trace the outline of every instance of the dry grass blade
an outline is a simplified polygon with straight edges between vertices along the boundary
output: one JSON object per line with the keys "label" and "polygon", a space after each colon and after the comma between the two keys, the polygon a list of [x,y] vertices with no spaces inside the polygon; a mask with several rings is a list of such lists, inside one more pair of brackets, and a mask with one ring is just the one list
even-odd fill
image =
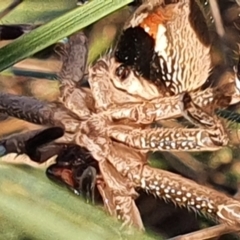
{"label": "dry grass blade", "polygon": [[22,0],[15,0],[12,2],[13,3],[9,5],[5,10],[0,13],[0,19],[4,17],[5,16],[16,7],[21,3],[24,1]]}
{"label": "dry grass blade", "polygon": [[240,231],[240,227],[234,226],[230,226],[225,224],[221,224],[216,226],[210,227],[206,229],[201,230],[187,234],[179,236],[169,239],[170,240],[205,240],[210,239],[221,236],[221,235],[229,233],[234,232]]}
{"label": "dry grass blade", "polygon": [[223,25],[220,13],[217,1],[215,0],[209,0],[209,1],[211,8],[212,14],[215,21],[216,28],[217,32],[221,38],[222,37],[225,35],[225,31]]}

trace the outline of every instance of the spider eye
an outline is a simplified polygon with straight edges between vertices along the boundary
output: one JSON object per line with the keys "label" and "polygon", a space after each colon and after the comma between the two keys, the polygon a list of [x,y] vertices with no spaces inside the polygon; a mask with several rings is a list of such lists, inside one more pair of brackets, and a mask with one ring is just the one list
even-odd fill
{"label": "spider eye", "polygon": [[123,65],[121,65],[117,68],[115,74],[116,72],[116,76],[120,78],[120,80],[124,81],[128,76],[129,76],[130,72],[129,68],[122,64]]}

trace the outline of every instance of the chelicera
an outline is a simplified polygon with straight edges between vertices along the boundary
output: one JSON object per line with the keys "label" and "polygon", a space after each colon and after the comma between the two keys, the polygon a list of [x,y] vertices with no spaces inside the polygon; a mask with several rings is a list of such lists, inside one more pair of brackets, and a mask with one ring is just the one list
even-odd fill
{"label": "chelicera", "polygon": [[[201,88],[208,77],[211,66],[209,54],[210,44],[208,37],[200,38],[198,22],[191,22],[191,13],[200,10],[193,0],[174,1],[169,4],[164,4],[160,1],[146,1],[126,24],[116,48],[112,53],[101,58],[89,68],[89,89],[78,85],[83,76],[87,51],[86,38],[81,32],[71,36],[65,50],[69,54],[63,58],[63,65],[60,75],[61,82],[60,95],[57,102],[48,103],[27,97],[0,93],[0,112],[45,126],[45,129],[23,134],[20,138],[14,136],[0,141],[7,153],[11,152],[24,153],[30,156],[32,160],[40,163],[46,161],[52,153],[59,154],[55,164],[47,169],[48,176],[56,181],[62,182],[77,193],[85,192],[91,197],[96,186],[102,197],[105,206],[109,213],[121,219],[126,224],[145,229],[134,200],[138,196],[136,189],[142,189],[158,197],[203,214],[213,219],[229,225],[235,230],[239,229],[239,202],[219,192],[172,173],[151,167],[147,163],[147,151],[208,151],[217,150],[228,143],[228,136],[224,126],[214,112],[217,108],[224,108],[239,101],[239,87],[238,70],[232,74],[230,81],[224,87]],[[175,118],[181,115],[194,124],[196,128],[167,129],[163,128],[152,129],[151,124],[158,120]],[[146,55],[141,56],[140,48],[144,48]],[[133,37],[133,42],[126,42],[129,36]],[[129,55],[129,49],[134,51]],[[49,149],[55,150],[49,153]]]}

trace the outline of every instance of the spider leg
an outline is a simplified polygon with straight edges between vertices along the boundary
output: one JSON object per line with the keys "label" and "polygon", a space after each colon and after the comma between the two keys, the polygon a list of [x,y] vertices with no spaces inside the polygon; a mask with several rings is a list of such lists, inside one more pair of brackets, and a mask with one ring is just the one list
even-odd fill
{"label": "spider leg", "polygon": [[192,102],[192,100],[189,94],[186,93],[182,95],[182,98],[178,105],[184,117],[194,124],[201,127],[198,129],[188,129],[184,128],[168,129],[164,128],[150,129],[135,129],[129,126],[124,126],[120,127],[115,125],[109,128],[109,136],[132,147],[146,151],[158,151],[156,150],[165,151],[169,150],[172,151],[202,151],[200,150],[209,151],[216,150],[228,144],[228,136],[223,126],[218,118],[209,114]]}
{"label": "spider leg", "polygon": [[[145,158],[126,146],[120,145],[117,143],[118,148],[111,148],[111,152],[109,162],[116,168],[119,173],[131,182],[135,188],[141,188],[149,193],[154,195],[167,201],[171,201],[177,205],[202,214],[216,221],[226,223],[232,226],[235,225],[239,227],[240,217],[240,202],[217,191],[207,187],[198,184],[177,174],[159,169],[153,168],[147,165],[142,160]],[[116,151],[120,146],[121,155]]]}
{"label": "spider leg", "polygon": [[63,146],[64,148],[64,144],[53,143],[49,143],[42,146],[36,147],[35,151],[32,150],[30,156],[28,151],[28,153],[26,153],[31,159],[31,160],[40,164],[47,161],[48,160],[52,157],[58,155],[60,151],[61,153]]}
{"label": "spider leg", "polygon": [[140,230],[144,231],[144,227],[141,219],[140,214],[133,198],[129,196],[122,196],[117,193],[113,192],[111,188],[109,188],[105,183],[101,185],[99,183],[97,186],[99,191],[103,199],[105,209],[107,209],[107,210],[111,216],[115,216],[119,220],[123,222],[123,223],[122,227],[129,226],[134,226]]}
{"label": "spider leg", "polygon": [[[109,150],[112,144],[105,135],[105,133],[103,137],[102,133],[103,132],[99,133],[98,124],[104,127],[105,121],[101,122],[97,117],[96,122],[89,122],[86,126],[82,128],[83,134],[80,131],[75,140],[80,145],[86,146],[91,154],[96,160],[98,164],[103,181],[102,182],[98,181],[97,186],[103,199],[104,204],[109,213],[114,216],[122,220],[125,224],[129,225],[133,225],[140,229],[143,229],[143,224],[140,215],[136,206],[134,200],[138,195],[132,185],[131,181],[127,180],[124,176],[119,173],[117,168],[113,167],[108,161],[109,158],[116,158],[116,162],[119,159],[117,155],[111,156],[111,152]],[[118,151],[118,147],[113,146],[114,152]],[[121,162],[121,164],[125,162]]]}
{"label": "spider leg", "polygon": [[138,149],[144,152],[153,151],[211,151],[219,149],[223,146],[227,145],[229,140],[224,128],[222,124],[218,123],[214,128],[177,128],[173,129],[167,128],[145,129],[138,129],[128,126],[123,125],[119,126],[110,126],[108,129],[108,133],[109,137],[126,144],[136,149]]}
{"label": "spider leg", "polygon": [[182,98],[180,102],[180,103],[182,114],[187,120],[197,126],[202,127],[209,128],[213,128],[217,125],[219,125],[221,124],[217,118],[212,116],[213,114],[211,110],[209,113],[205,111],[200,107],[193,102],[191,97],[188,93],[184,93],[183,95],[182,93]]}
{"label": "spider leg", "polygon": [[132,185],[130,181],[120,175],[113,166],[112,166],[106,161],[100,161],[99,164],[100,171],[103,177],[105,185],[98,185],[98,188],[103,198],[104,204],[106,208],[110,214],[116,217],[123,222],[123,226],[134,226],[141,230],[145,230],[141,219],[140,214],[134,200],[138,195]]}
{"label": "spider leg", "polygon": [[63,53],[62,55],[63,63],[61,70],[59,74],[60,80],[63,85],[68,85],[77,86],[77,85],[83,78],[85,72],[87,60],[88,48],[88,42],[87,38],[83,32],[82,31],[74,34],[69,37],[69,40],[61,49]]}
{"label": "spider leg", "polygon": [[61,83],[59,100],[65,107],[73,112],[81,118],[83,117],[88,118],[91,114],[90,110],[94,107],[94,101],[92,97],[90,92],[86,89],[80,87],[81,82],[85,73],[86,65],[87,61],[88,47],[88,42],[87,38],[83,32],[78,32],[70,36],[68,43],[61,47],[60,51],[62,52],[63,64],[59,76]]}
{"label": "spider leg", "polygon": [[52,147],[48,146],[48,145],[41,148],[41,146],[53,141],[58,138],[59,138],[64,135],[64,131],[62,128],[58,127],[53,127],[51,128],[36,130],[12,136],[8,138],[0,140],[1,147],[5,149],[5,150],[2,155],[7,155],[5,154],[12,153],[25,154],[29,156],[33,161],[41,163],[44,162],[52,156],[56,154],[58,151],[58,146],[54,145],[54,147]]}
{"label": "spider leg", "polygon": [[[135,204],[134,200],[138,195],[132,185],[132,182],[127,179],[121,174],[118,171],[113,165],[108,162],[108,158],[113,158],[117,160],[119,159],[117,155],[112,156],[109,150],[110,146],[114,147],[114,152],[119,150],[109,142],[105,143],[104,148],[102,147],[103,141],[99,136],[93,140],[92,149],[88,149],[98,162],[99,171],[103,180],[98,179],[97,183],[97,187],[103,199],[105,207],[111,215],[116,217],[124,222],[124,225],[133,225],[139,229],[144,229],[142,221],[138,210]],[[90,143],[88,138],[87,142],[89,147]],[[119,164],[124,163],[123,161]]]}
{"label": "spider leg", "polygon": [[36,124],[49,125],[55,125],[54,123],[56,122],[54,118],[54,109],[55,107],[57,111],[57,107],[53,105],[52,106],[49,104],[32,97],[14,95],[14,94],[0,92],[0,112],[8,114],[10,116],[22,119]]}
{"label": "spider leg", "polygon": [[[54,140],[59,138],[63,136],[64,134],[64,130],[61,128],[57,127],[54,127],[44,130],[27,141],[26,140],[25,146],[26,152],[28,156],[32,159],[37,159],[34,161],[40,160],[42,154],[38,154],[40,153],[37,151],[39,146],[45,145],[50,142],[54,141]],[[49,152],[49,149],[48,150]]]}
{"label": "spider leg", "polygon": [[10,115],[8,116],[14,117],[33,123],[42,125],[53,126],[58,126],[63,128],[69,132],[75,132],[79,124],[79,119],[77,119],[75,114],[71,112],[67,109],[60,103],[55,102],[49,103],[42,101],[32,97],[22,96],[6,93],[0,93],[0,113],[4,113]]}
{"label": "spider leg", "polygon": [[201,213],[206,216],[216,221],[217,221],[240,227],[240,202],[217,191],[201,185],[199,185],[191,180],[182,177],[176,174],[171,173],[160,169],[155,169],[148,166],[144,166],[140,174],[133,176],[133,181],[140,187],[148,191],[148,192],[165,200],[169,200],[179,206],[187,208],[196,212]]}
{"label": "spider leg", "polygon": [[135,188],[141,188],[147,192],[167,201],[170,201],[177,205],[202,214],[207,217],[215,221],[225,223],[228,225],[239,228],[240,216],[240,202],[226,195],[215,190],[198,184],[177,174],[159,169],[153,168],[144,163],[145,157],[130,148],[119,143],[114,143],[111,149],[108,160],[115,169],[126,179],[132,183]]}
{"label": "spider leg", "polygon": [[[181,105],[182,107],[182,98],[183,94],[179,94],[171,97],[157,98],[144,102],[140,103],[133,103],[131,102],[122,104],[121,106],[110,106],[107,110],[112,119],[116,120],[127,119],[143,124],[149,124],[155,121],[180,117],[182,114]],[[223,109],[235,103],[239,102],[240,93],[231,95],[228,91],[224,92],[220,89],[216,88],[207,88],[206,90],[195,92],[190,92],[188,93],[192,100],[192,103],[202,108],[209,108],[209,107],[217,109],[216,113],[221,116],[225,117],[226,115],[222,114]],[[225,90],[234,88],[236,93],[236,88],[233,83],[224,85]]]}
{"label": "spider leg", "polygon": [[[110,106],[108,109],[108,113],[112,119],[118,120],[123,119],[129,119],[138,123],[146,124],[150,124],[154,121],[157,121],[167,119],[180,117],[182,113],[181,108],[180,101],[182,97],[182,94],[163,98],[161,97],[140,103],[130,103],[132,102],[122,104],[120,107],[116,106]],[[212,103],[214,94],[215,94],[215,89],[211,88],[205,89],[207,90],[196,92],[191,92],[189,93],[194,102],[195,103],[202,107],[206,107]]]}

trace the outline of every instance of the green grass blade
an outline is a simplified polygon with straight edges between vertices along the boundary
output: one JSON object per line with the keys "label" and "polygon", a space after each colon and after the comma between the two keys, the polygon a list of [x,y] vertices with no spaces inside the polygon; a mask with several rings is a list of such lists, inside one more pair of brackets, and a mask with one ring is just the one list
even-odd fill
{"label": "green grass blade", "polygon": [[133,235],[129,235],[120,230],[122,224],[104,212],[97,207],[85,203],[82,198],[72,194],[64,188],[57,186],[49,181],[42,170],[37,170],[30,167],[12,166],[7,164],[1,163],[0,168],[0,206],[1,210],[0,215],[1,224],[0,225],[0,239],[31,239],[40,240],[45,239],[52,240],[56,239],[60,240],[69,239],[75,240],[80,239],[92,239],[96,240],[125,239],[132,240],[137,239],[142,240],[144,239],[149,240],[153,239],[152,237],[137,231],[133,230]]}
{"label": "green grass blade", "polygon": [[91,24],[105,16],[111,13],[132,2],[132,0],[105,0],[99,1],[95,0],[97,1],[92,1],[87,4],[77,8],[50,22],[17,39],[11,43],[4,47],[0,49],[0,72],[11,66],[16,63],[28,57],[53,44],[59,40]]}
{"label": "green grass blade", "polygon": [[[76,0],[43,0],[39,1],[33,0],[25,0],[20,4],[3,18],[0,20],[0,24],[42,24],[50,21],[57,17],[58,17],[70,10],[77,7],[76,4]],[[14,0],[2,0],[0,3],[0,12],[4,11]]]}

